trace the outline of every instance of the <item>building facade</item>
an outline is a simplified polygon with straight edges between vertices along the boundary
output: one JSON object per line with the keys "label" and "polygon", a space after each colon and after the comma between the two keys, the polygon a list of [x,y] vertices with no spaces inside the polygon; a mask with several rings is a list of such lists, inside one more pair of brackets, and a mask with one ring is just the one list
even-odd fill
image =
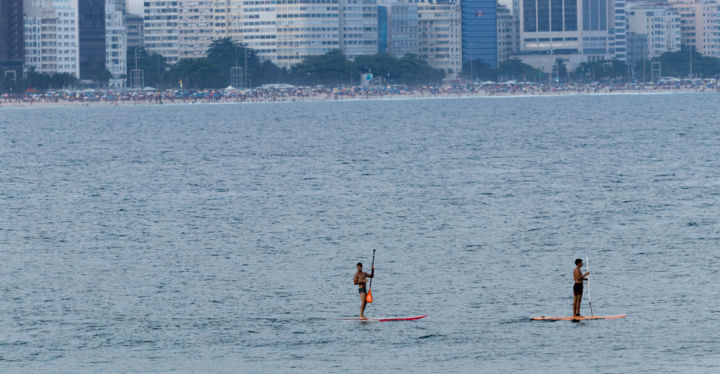
{"label": "building facade", "polygon": [[498,4],[497,13],[497,57],[498,65],[509,59],[511,55],[519,49],[519,26],[518,19],[508,7]]}
{"label": "building facade", "polygon": [[144,44],[146,49],[150,52],[159,54],[165,57],[168,64],[173,64],[177,62],[179,58],[178,7],[178,0],[144,0]]}
{"label": "building facade", "polygon": [[23,12],[23,0],[2,0],[0,3],[0,77],[7,77],[14,80],[19,79],[22,75],[24,59],[24,50],[25,46]]}
{"label": "building facade", "polygon": [[80,79],[89,80],[97,80],[104,75],[106,68],[106,27],[105,0],[84,0],[78,2],[78,22]]}
{"label": "building facade", "polygon": [[138,15],[127,14],[125,20],[126,27],[127,45],[128,48],[137,47],[144,47],[144,28],[143,17]]}
{"label": "building facade", "polygon": [[462,69],[461,15],[461,8],[459,3],[452,0],[441,0],[437,2],[433,0],[419,0],[415,2],[418,7],[418,55],[433,67],[444,71],[449,79],[456,79]]}
{"label": "building facade", "polygon": [[378,7],[377,0],[338,0],[339,14],[339,19],[340,37],[339,44],[341,49],[348,59],[353,59],[362,55],[370,55],[378,53]]}
{"label": "building facade", "polygon": [[216,38],[215,27],[215,13],[216,5],[215,0],[178,0],[177,12],[178,54],[178,59],[199,58],[206,56],[206,52],[212,41]]}
{"label": "building facade", "polygon": [[[643,60],[647,60],[658,57],[666,52],[675,52],[681,50],[681,21],[679,13],[667,4],[655,3],[631,3],[627,9],[627,18],[628,34],[633,39],[634,48],[631,63],[635,64]],[[639,41],[644,41],[645,45],[639,45]]]}
{"label": "building facade", "polygon": [[683,0],[679,1],[673,1],[670,3],[673,8],[677,10],[681,18],[681,42],[684,47],[691,48],[701,54],[708,56],[720,57],[720,3],[713,0]]}
{"label": "building facade", "polygon": [[42,73],[68,73],[80,78],[79,20],[78,0],[25,0],[24,7],[25,71],[33,70]]}
{"label": "building facade", "polygon": [[387,53],[397,57],[402,57],[407,54],[418,54],[418,8],[416,4],[401,2],[392,2],[383,4],[378,6],[378,53]]}
{"label": "building facade", "polygon": [[105,9],[105,54],[106,68],[111,74],[111,79],[109,85],[114,88],[120,87],[124,87],[125,77],[127,74],[127,39],[126,16],[126,5],[125,0],[106,0]]}
{"label": "building facade", "polygon": [[[277,16],[277,57],[276,64],[281,67],[289,67],[300,62],[306,57],[324,54],[335,49],[340,49],[340,36],[339,5],[338,0],[276,0]],[[377,38],[377,30],[373,37]]]}
{"label": "building facade", "polygon": [[613,0],[613,5],[614,13],[612,16],[613,23],[611,27],[612,36],[614,40],[614,49],[615,53],[614,58],[625,63],[627,59],[627,48],[626,31],[627,27],[626,18],[626,0]]}
{"label": "building facade", "polygon": [[461,27],[462,33],[461,37],[462,41],[462,60],[465,62],[480,60],[494,68],[497,68],[497,41],[497,0],[460,0],[462,22]]}

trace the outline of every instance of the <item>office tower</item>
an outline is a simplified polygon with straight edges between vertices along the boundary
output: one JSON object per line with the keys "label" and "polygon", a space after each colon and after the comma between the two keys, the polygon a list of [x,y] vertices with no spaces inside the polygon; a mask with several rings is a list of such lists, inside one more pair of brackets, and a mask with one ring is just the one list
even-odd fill
{"label": "office tower", "polygon": [[339,11],[338,0],[276,0],[277,54],[276,64],[281,67],[289,67],[300,62],[308,56],[320,55],[340,48]]}
{"label": "office tower", "polygon": [[150,52],[159,54],[165,57],[168,64],[174,64],[179,60],[178,29],[178,1],[160,0],[144,0],[144,44],[146,49]]}
{"label": "office tower", "polygon": [[461,17],[461,8],[459,2],[443,0],[436,2],[432,0],[418,0],[413,2],[418,6],[418,40],[419,56],[426,61],[433,67],[442,70],[446,73],[446,78],[455,79],[462,69]]}
{"label": "office tower", "polygon": [[393,2],[384,2],[378,6],[378,53],[387,53],[397,57],[402,57],[406,54],[418,54],[418,8],[416,4],[395,1]]}
{"label": "office tower", "polygon": [[24,59],[24,43],[23,0],[2,0],[0,3],[0,75],[15,80],[20,78],[22,74]]}
{"label": "office tower", "polygon": [[339,46],[348,59],[353,59],[361,55],[370,55],[378,53],[378,31],[377,0],[339,0],[338,4],[339,10],[339,26],[340,30],[339,35]]}
{"label": "office tower", "polygon": [[105,0],[81,0],[78,5],[79,62],[80,70],[79,74],[81,79],[92,80],[98,80],[106,72],[106,52],[105,23],[106,19],[105,10]]}
{"label": "office tower", "polygon": [[136,47],[144,47],[144,30],[143,17],[138,15],[127,14],[125,19],[127,39],[127,48]]}
{"label": "office tower", "polygon": [[479,60],[489,65],[494,68],[497,67],[497,0],[460,0],[462,23],[462,58],[463,62]]}
{"label": "office tower", "polygon": [[675,52],[681,50],[681,21],[679,13],[667,4],[657,3],[630,3],[627,9],[627,30],[628,38],[632,39],[634,49],[630,52],[632,64],[658,57],[666,52]]}

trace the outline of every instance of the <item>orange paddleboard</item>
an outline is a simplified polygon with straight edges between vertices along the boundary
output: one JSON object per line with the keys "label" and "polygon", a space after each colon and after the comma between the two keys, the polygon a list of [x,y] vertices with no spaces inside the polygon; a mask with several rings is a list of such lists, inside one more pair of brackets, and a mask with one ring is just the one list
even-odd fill
{"label": "orange paddleboard", "polygon": [[532,320],[565,320],[574,321],[587,320],[610,319],[616,319],[623,318],[627,316],[627,314],[621,314],[623,315],[609,316],[592,316],[570,317],[533,317]]}

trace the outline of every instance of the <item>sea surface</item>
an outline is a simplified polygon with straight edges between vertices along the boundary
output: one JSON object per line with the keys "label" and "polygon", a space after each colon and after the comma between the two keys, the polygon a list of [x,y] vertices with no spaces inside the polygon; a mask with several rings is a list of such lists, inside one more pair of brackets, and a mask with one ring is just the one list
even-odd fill
{"label": "sea surface", "polygon": [[[0,109],[0,373],[17,373],[716,373],[720,372],[720,127],[719,94],[669,94],[402,100],[260,104],[123,106],[117,107]],[[532,322],[532,316],[568,316],[571,312],[574,259],[588,257],[591,273],[581,313],[599,315],[628,314],[626,319],[582,322]],[[366,309],[369,317],[429,315],[415,322],[369,323],[339,321],[359,314],[359,296],[352,280],[358,260],[368,268],[375,248],[374,302]]]}

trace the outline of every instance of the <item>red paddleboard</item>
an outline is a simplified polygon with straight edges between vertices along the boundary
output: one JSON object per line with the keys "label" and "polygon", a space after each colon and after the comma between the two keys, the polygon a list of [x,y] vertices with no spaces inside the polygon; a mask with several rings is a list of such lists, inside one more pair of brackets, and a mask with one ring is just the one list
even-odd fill
{"label": "red paddleboard", "polygon": [[617,319],[626,317],[627,314],[621,314],[623,315],[607,316],[592,316],[570,317],[533,317],[532,320],[565,320],[574,321],[587,320],[610,319]]}
{"label": "red paddleboard", "polygon": [[427,315],[420,315],[422,316],[403,317],[381,318],[369,318],[365,319],[355,318],[345,318],[340,320],[347,321],[351,321],[374,322],[380,322],[403,321],[407,321],[418,320],[427,317]]}

